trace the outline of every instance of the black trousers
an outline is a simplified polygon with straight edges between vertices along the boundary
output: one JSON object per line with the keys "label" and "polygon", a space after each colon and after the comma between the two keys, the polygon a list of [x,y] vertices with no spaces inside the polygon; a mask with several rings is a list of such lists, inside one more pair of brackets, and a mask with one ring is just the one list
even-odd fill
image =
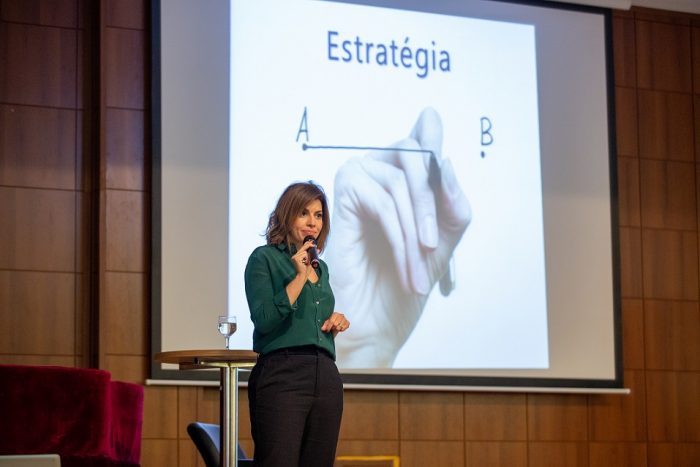
{"label": "black trousers", "polygon": [[343,391],[341,378],[334,361],[326,352],[311,346],[279,350],[259,358],[250,375],[248,390],[252,434],[255,446],[254,455],[254,465],[262,467],[331,467],[334,462],[343,407]]}

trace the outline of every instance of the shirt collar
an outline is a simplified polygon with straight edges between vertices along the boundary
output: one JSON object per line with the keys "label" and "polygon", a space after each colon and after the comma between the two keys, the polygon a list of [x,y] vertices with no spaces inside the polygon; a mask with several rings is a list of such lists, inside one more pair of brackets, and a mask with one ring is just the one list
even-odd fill
{"label": "shirt collar", "polygon": [[297,250],[296,245],[293,244],[292,243],[290,247],[286,242],[280,242],[282,243],[275,244],[275,247],[279,249],[280,251],[287,252],[291,255],[295,254]]}

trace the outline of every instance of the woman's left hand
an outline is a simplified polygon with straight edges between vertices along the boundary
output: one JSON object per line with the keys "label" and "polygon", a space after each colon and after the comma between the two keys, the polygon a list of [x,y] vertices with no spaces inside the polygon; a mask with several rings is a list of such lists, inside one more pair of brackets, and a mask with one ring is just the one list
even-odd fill
{"label": "woman's left hand", "polygon": [[321,327],[321,331],[326,332],[331,331],[334,337],[340,332],[346,331],[350,327],[350,322],[346,318],[344,314],[337,312],[333,312],[331,316],[325,321]]}

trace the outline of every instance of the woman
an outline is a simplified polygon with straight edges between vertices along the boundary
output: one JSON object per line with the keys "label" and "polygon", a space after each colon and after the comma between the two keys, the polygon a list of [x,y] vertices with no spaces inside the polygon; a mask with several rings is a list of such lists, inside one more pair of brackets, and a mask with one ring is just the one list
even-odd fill
{"label": "woman", "polygon": [[310,182],[292,184],[284,191],[269,219],[266,234],[267,244],[255,249],[249,258],[245,273],[245,289],[254,329],[253,349],[260,354],[250,376],[248,389],[252,434],[255,445],[254,460],[256,466],[333,466],[343,406],[342,382],[335,363],[335,336],[348,328],[349,323],[343,314],[334,311],[335,300],[329,283],[327,264],[320,260],[316,269],[311,266],[312,248],[323,250],[330,229],[328,208],[325,194],[317,184]]}

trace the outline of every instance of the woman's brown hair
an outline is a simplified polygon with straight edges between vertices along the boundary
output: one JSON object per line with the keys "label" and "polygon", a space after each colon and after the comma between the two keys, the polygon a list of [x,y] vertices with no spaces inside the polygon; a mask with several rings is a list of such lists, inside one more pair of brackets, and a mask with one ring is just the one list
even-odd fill
{"label": "woman's brown hair", "polygon": [[300,215],[308,204],[315,200],[319,200],[322,205],[323,224],[317,239],[317,250],[323,250],[330,230],[330,223],[328,206],[325,194],[322,188],[313,181],[290,184],[284,191],[280,197],[274,210],[270,215],[266,233],[267,244],[289,243],[289,235],[290,229],[296,217]]}

